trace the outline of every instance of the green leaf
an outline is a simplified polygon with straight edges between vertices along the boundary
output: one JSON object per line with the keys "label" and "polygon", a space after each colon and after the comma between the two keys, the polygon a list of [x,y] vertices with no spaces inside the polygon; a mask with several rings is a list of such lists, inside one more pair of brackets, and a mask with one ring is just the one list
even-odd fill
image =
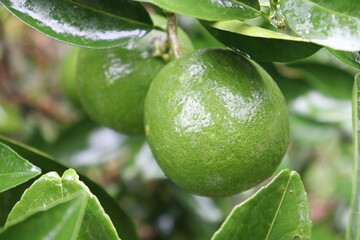
{"label": "green leaf", "polygon": [[195,48],[196,49],[214,47],[223,47],[225,46],[221,43],[210,34],[199,21],[195,20],[193,20],[186,29],[189,36],[190,37]]}
{"label": "green leaf", "polygon": [[41,170],[37,167],[30,163],[4,144],[0,143],[0,193],[4,191],[14,187],[29,180],[29,179],[33,178],[41,173]]}
{"label": "green leaf", "polygon": [[285,240],[294,239],[309,240],[311,236],[311,223],[309,211],[307,203],[307,195],[305,191],[299,175],[295,172],[291,172],[288,170],[284,170],[270,183],[261,189],[253,196],[241,204],[235,207],[220,228],[214,235],[212,240],[236,240],[240,239],[255,240]]}
{"label": "green leaf", "polygon": [[22,21],[35,29],[48,36],[62,42],[78,46],[94,48],[104,48],[122,45],[132,38],[139,38],[145,35],[148,31],[152,29],[152,22],[146,10],[138,3],[127,0],[66,0],[25,0],[21,1],[15,0],[0,0],[0,2],[5,8]]}
{"label": "green leaf", "polygon": [[359,96],[360,92],[360,73],[356,75],[354,85],[353,92],[352,107],[353,131],[354,153],[354,162],[352,194],[351,206],[350,207],[349,221],[347,226],[346,237],[347,240],[360,240],[360,227],[359,229],[360,221],[360,174],[359,141],[360,132],[359,129],[359,124],[360,112],[359,106],[360,100]]}
{"label": "green leaf", "polygon": [[360,71],[360,52],[346,52],[334,50],[330,48],[326,48],[326,49],[329,53],[335,57],[340,61],[348,66]]}
{"label": "green leaf", "polygon": [[81,194],[77,194],[67,198],[63,199],[41,208],[39,208],[37,212],[24,219],[20,219],[17,223],[7,227],[0,232],[0,240],[9,240],[13,239],[30,240],[40,240],[44,239],[55,240],[76,240],[79,233],[81,223],[83,220],[87,203],[87,197]]}
{"label": "green leaf", "polygon": [[184,15],[196,18],[212,21],[216,21],[238,19],[248,19],[260,16],[259,5],[258,1],[254,0],[244,0],[240,1],[232,0],[215,0],[196,0],[198,1],[190,0],[142,0],[140,1],[151,3],[160,7],[168,11],[175,12]]}
{"label": "green leaf", "polygon": [[239,52],[243,53],[256,61],[283,62],[293,61],[307,57],[313,54],[322,47],[314,44],[313,44],[306,40],[296,37],[276,32],[255,26],[249,25],[240,21],[232,20],[234,21],[227,21],[212,23],[203,23],[204,27],[217,39],[224,44],[234,49]]}
{"label": "green leaf", "polygon": [[277,84],[282,92],[287,102],[289,102],[306,93],[311,89],[311,86],[305,81],[299,77],[293,78],[287,77],[282,74],[279,67],[276,68],[274,64],[272,63],[261,63],[261,66],[265,69],[267,73],[271,75],[271,76]]}
{"label": "green leaf", "polygon": [[[109,216],[117,231],[120,238],[128,240],[137,240],[137,238],[134,226],[131,220],[115,201],[115,200],[106,193],[103,188],[86,177],[86,176],[79,174],[81,181],[85,183],[92,193],[96,196],[106,212]],[[69,168],[66,167],[58,163],[51,157],[37,150],[23,144],[21,144],[7,138],[0,136],[0,141],[8,145],[21,156],[27,159],[31,159],[31,162],[41,168],[43,172],[48,172],[55,171],[59,174],[61,174]],[[0,194],[0,202],[7,200],[16,201],[11,203],[6,201],[8,207],[13,206],[17,201],[16,197],[21,190],[25,191],[28,186],[24,184]],[[11,209],[1,209],[0,215],[8,213]],[[0,220],[4,219],[4,216],[0,216]]]}
{"label": "green leaf", "polygon": [[23,183],[23,184],[11,189],[6,191],[2,193],[0,193],[0,227],[5,225],[6,219],[12,208],[15,204],[21,197],[26,188],[30,186],[29,182]]}
{"label": "green leaf", "polygon": [[44,175],[33,183],[33,184],[30,188],[26,190],[21,199],[13,208],[9,215],[5,226],[10,225],[22,218],[31,215],[43,206],[46,206],[58,200],[64,199],[74,193],[83,191],[88,196],[88,203],[86,207],[84,219],[83,218],[78,238],[79,239],[118,239],[116,231],[108,215],[104,211],[97,198],[94,196],[83,182],[79,181],[79,177],[74,170],[70,169],[65,171],[61,179],[56,172],[51,172]]}
{"label": "green leaf", "polygon": [[319,0],[282,0],[280,3],[280,7],[288,25],[296,34],[315,43],[338,50],[347,51],[360,51],[360,5],[358,0],[346,0],[348,1],[330,0],[325,1]]}
{"label": "green leaf", "polygon": [[295,63],[287,65],[293,68],[297,68],[302,74],[303,79],[311,85],[318,91],[325,95],[335,98],[342,99],[351,99],[351,94],[353,86],[354,79],[353,75],[341,69],[325,65],[314,63]]}

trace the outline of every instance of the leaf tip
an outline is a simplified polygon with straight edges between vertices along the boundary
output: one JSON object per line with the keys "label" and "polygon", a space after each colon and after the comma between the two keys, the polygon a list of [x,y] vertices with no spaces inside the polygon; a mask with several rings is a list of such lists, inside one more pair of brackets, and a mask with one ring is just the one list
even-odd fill
{"label": "leaf tip", "polygon": [[63,173],[62,178],[64,180],[69,180],[74,181],[75,179],[75,181],[79,180],[79,177],[75,170],[70,168],[70,169],[67,170]]}

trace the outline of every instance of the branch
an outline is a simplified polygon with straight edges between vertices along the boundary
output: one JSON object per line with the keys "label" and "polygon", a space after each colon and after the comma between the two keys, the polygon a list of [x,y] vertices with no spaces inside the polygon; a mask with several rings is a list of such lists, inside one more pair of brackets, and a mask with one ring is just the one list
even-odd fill
{"label": "branch", "polygon": [[182,56],[181,45],[180,47],[180,42],[177,36],[177,26],[176,15],[173,13],[169,13],[171,12],[167,13],[168,24],[167,28],[168,38],[170,42],[171,50],[176,58],[180,58]]}

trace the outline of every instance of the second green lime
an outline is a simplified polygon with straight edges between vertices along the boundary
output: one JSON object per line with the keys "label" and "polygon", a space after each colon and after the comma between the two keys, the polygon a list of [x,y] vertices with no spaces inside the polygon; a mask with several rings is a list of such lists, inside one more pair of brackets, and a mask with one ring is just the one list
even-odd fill
{"label": "second green lime", "polygon": [[[125,46],[116,48],[96,50],[92,49],[82,49],[79,51],[77,68],[77,90],[83,108],[89,115],[92,119],[101,124],[112,128],[118,131],[129,134],[141,134],[144,132],[143,125],[143,107],[146,94],[152,80],[165,64],[165,61],[159,56],[154,56],[155,49],[157,45],[166,43],[166,33],[161,31],[153,30],[148,35],[143,38],[129,43]],[[180,39],[185,47],[184,52],[192,50],[192,46],[190,41],[184,33],[180,29],[179,33]],[[162,26],[165,20],[157,16],[152,16],[156,24]]]}

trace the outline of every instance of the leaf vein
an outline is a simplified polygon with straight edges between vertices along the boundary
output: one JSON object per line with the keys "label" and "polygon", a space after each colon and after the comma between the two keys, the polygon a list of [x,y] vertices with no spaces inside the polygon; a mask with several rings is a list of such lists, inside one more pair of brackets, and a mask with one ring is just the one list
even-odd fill
{"label": "leaf vein", "polygon": [[313,2],[309,0],[303,0],[303,2],[307,2],[310,5],[312,5],[318,8],[331,13],[335,15],[339,15],[345,17],[357,20],[360,20],[360,18],[355,17],[350,15],[347,15],[343,13],[334,11],[335,10],[330,9]]}
{"label": "leaf vein", "polygon": [[283,203],[285,197],[287,193],[288,188],[291,180],[291,176],[289,176],[289,179],[284,190],[284,193],[280,201],[280,203],[277,209],[274,217],[272,222],[270,226],[270,228],[266,237],[265,240],[268,240],[271,233],[274,225],[279,213],[281,207]]}

